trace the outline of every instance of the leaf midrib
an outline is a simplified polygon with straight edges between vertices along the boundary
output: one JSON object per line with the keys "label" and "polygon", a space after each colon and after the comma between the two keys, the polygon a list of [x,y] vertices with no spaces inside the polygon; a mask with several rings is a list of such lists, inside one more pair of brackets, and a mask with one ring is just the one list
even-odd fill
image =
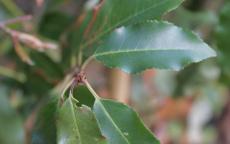
{"label": "leaf midrib", "polygon": [[[125,19],[121,20],[120,22],[109,28],[94,38],[91,39],[90,42],[87,42],[81,46],[84,48],[88,46],[88,45],[94,42],[102,37],[106,34],[111,31],[117,27],[130,20],[131,18],[136,17],[143,14],[144,13],[152,9],[164,4],[169,1],[171,0],[165,0],[167,1],[163,1],[158,4],[152,6],[148,8],[144,9],[138,13],[134,13],[136,14],[130,16]],[[184,0],[180,1],[182,2]]]}
{"label": "leaf midrib", "polygon": [[134,53],[143,52],[147,52],[152,51],[150,52],[155,51],[197,51],[194,49],[135,49],[131,50],[123,50],[113,51],[105,52],[99,53],[101,52],[97,52],[93,55],[96,57],[108,55],[111,55],[125,53]]}
{"label": "leaf midrib", "polygon": [[74,106],[72,102],[71,97],[70,97],[69,101],[70,99],[71,109],[72,114],[74,117],[74,124],[77,130],[78,136],[79,136],[79,140],[80,144],[84,144],[83,143],[81,139],[81,136],[78,125],[77,124],[77,119],[76,121],[77,117],[74,110]]}
{"label": "leaf midrib", "polygon": [[108,118],[110,121],[114,126],[117,130],[118,132],[124,139],[127,143],[127,144],[131,144],[126,137],[125,137],[120,129],[109,114],[106,110],[103,104],[102,104],[100,99],[98,99],[98,103],[102,106],[101,107],[105,114]]}

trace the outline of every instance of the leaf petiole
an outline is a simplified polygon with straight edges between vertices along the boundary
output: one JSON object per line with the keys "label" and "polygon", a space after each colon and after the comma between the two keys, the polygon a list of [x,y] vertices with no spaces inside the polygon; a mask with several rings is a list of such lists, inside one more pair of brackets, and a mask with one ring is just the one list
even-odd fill
{"label": "leaf petiole", "polygon": [[100,98],[92,87],[87,80],[86,78],[84,81],[84,83],[89,90],[95,98],[96,99],[100,99]]}
{"label": "leaf petiole", "polygon": [[93,55],[91,56],[83,63],[81,67],[81,71],[85,71],[86,67],[90,64],[89,63],[96,57]]}

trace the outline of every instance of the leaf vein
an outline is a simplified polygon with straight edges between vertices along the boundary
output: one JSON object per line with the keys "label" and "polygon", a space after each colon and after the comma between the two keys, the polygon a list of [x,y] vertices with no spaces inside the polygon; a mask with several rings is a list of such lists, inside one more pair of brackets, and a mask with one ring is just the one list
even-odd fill
{"label": "leaf vein", "polygon": [[127,144],[131,144],[130,143],[126,137],[124,136],[122,132],[116,124],[109,114],[106,110],[104,106],[99,99],[98,101],[101,106],[101,107],[105,114],[111,122],[115,127],[117,130],[119,134],[120,132],[120,134],[124,139],[127,143]]}
{"label": "leaf vein", "polygon": [[105,52],[99,53],[101,52],[97,52],[93,55],[96,57],[108,55],[111,55],[125,53],[131,53],[142,52],[157,51],[196,51],[193,49],[134,49],[132,50],[125,50],[113,51]]}
{"label": "leaf vein", "polygon": [[146,12],[151,10],[152,9],[164,4],[168,2],[167,0],[166,1],[162,1],[159,3],[148,8],[144,9],[138,13],[138,12],[133,15],[128,16],[127,18],[120,21],[120,22],[109,28],[100,34],[98,34],[98,36],[90,40],[90,42],[85,42],[87,43],[83,44],[83,48],[89,46],[87,45],[91,44],[97,40],[101,38],[100,37],[104,36],[104,35],[117,27],[118,27],[124,23],[130,20],[131,18],[136,17]]}

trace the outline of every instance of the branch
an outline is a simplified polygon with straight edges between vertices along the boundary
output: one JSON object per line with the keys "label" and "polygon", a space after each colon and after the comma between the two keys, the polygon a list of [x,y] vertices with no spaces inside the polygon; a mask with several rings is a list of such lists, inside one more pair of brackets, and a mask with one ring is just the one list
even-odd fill
{"label": "branch", "polygon": [[0,21],[0,25],[5,26],[11,24],[19,23],[31,20],[32,18],[32,16],[30,15],[24,15],[26,16],[22,16],[11,19],[1,22]]}
{"label": "branch", "polygon": [[13,30],[10,29],[6,27],[7,25],[16,23],[21,22],[27,21],[32,19],[32,16],[30,15],[26,15],[24,16],[23,16],[12,19],[7,20],[3,22],[0,22],[0,30],[4,31],[4,32],[12,37],[16,38],[19,41],[24,44],[30,47],[40,51],[44,51],[44,49],[57,49],[58,46],[56,44],[48,42],[44,42],[39,39],[36,37],[32,35],[26,33],[20,32]]}
{"label": "branch", "polygon": [[6,67],[0,66],[0,76],[11,78],[11,79],[15,79],[16,81],[23,82],[25,81],[26,77],[23,73],[16,72],[13,70]]}
{"label": "branch", "polygon": [[21,47],[20,49],[20,43],[21,43],[31,48],[41,52],[45,50],[46,49],[57,49],[58,47],[59,46],[53,43],[40,41],[40,39],[32,35],[14,30],[11,29],[7,27],[7,25],[15,23],[22,22],[26,21],[31,20],[32,16],[28,15],[25,16],[23,16],[12,19],[7,20],[3,22],[0,22],[0,30],[1,30],[11,37],[13,43],[15,48],[15,50],[18,55],[22,60],[23,61],[31,65],[32,63],[32,62],[26,52],[25,53]]}

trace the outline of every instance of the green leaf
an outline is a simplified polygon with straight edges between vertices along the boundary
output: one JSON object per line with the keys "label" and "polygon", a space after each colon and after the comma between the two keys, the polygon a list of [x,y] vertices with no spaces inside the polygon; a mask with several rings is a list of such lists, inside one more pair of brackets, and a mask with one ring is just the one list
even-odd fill
{"label": "green leaf", "polygon": [[163,14],[169,11],[174,9],[178,6],[184,1],[182,0],[129,0],[102,0],[101,4],[98,4],[98,13],[94,12],[95,16],[96,14],[95,20],[91,29],[88,26],[89,34],[87,35],[91,36],[90,42],[91,41],[98,40],[102,36],[112,31],[118,27],[125,25],[132,24],[143,21],[151,19],[151,20],[160,18]]}
{"label": "green leaf", "polygon": [[82,107],[77,107],[75,100],[71,95],[65,102],[59,110],[58,117],[58,143],[61,144],[106,144],[106,139],[102,136],[96,121],[95,117],[89,107],[83,105]]}
{"label": "green leaf", "polygon": [[4,21],[5,20],[9,17],[10,17],[10,15],[6,10],[3,5],[0,5],[0,21]]}
{"label": "green leaf", "polygon": [[193,62],[198,62],[207,58],[216,56],[215,52],[197,36],[193,33],[182,29],[177,27],[172,24],[165,22],[152,21],[146,23],[138,24],[126,27],[122,27],[116,30],[107,37],[104,38],[98,48],[94,55],[96,59],[104,63],[106,66],[111,67],[119,68],[126,72],[131,73],[138,73],[150,68],[169,69],[178,70]]}
{"label": "green leaf", "polygon": [[48,77],[47,79],[55,81],[59,80],[63,78],[64,74],[63,70],[58,63],[51,59],[47,54],[39,52],[32,51],[30,55],[35,64],[34,69],[37,69],[43,72],[44,75]]}
{"label": "green leaf", "polygon": [[67,14],[56,11],[52,11],[47,13],[43,16],[41,21],[39,25],[39,31],[42,35],[52,39],[57,40],[59,39],[61,34],[65,31],[72,21],[70,16],[67,15]]}
{"label": "green leaf", "polygon": [[76,104],[79,106],[85,105],[91,108],[93,107],[95,99],[94,97],[90,92],[86,86],[80,85],[78,86],[74,89],[74,95],[73,93],[75,99],[76,99],[80,102]]}
{"label": "green leaf", "polygon": [[10,105],[9,101],[6,95],[7,95],[6,90],[1,84],[0,86],[0,143],[3,144],[23,144],[24,142],[24,136],[23,125],[22,121]]}
{"label": "green leaf", "polygon": [[57,103],[57,99],[56,97],[52,97],[44,100],[46,100],[46,101],[41,107],[38,112],[32,133],[32,144],[56,144],[57,135],[56,132],[57,132],[56,125],[56,119]]}
{"label": "green leaf", "polygon": [[94,105],[94,109],[93,110],[95,114],[99,124],[101,130],[103,135],[107,138],[108,138],[109,144],[159,144],[159,142],[152,134],[144,125],[142,121],[138,117],[137,113],[127,106],[121,103],[115,102],[114,101],[97,98]]}
{"label": "green leaf", "polygon": [[13,0],[3,1],[1,0],[0,3],[1,7],[3,7],[6,11],[7,9],[7,13],[10,14],[10,15],[15,17],[23,14],[23,13],[16,4]]}
{"label": "green leaf", "polygon": [[230,43],[229,39],[230,35],[230,14],[229,16],[230,10],[230,2],[228,1],[227,0],[223,7],[221,10],[219,18],[219,25],[217,26],[216,33],[216,39],[218,48],[220,55],[218,58],[219,63],[221,67],[221,71],[222,73],[221,77],[221,81],[227,84],[229,84],[230,82],[230,68],[229,64],[230,56],[230,51],[229,47]]}
{"label": "green leaf", "polygon": [[230,2],[227,2],[221,11],[220,16],[220,22],[217,28],[217,43],[220,48],[221,51],[230,54],[230,52],[229,48],[230,42],[228,38],[230,35],[230,14],[229,16],[230,10]]}

